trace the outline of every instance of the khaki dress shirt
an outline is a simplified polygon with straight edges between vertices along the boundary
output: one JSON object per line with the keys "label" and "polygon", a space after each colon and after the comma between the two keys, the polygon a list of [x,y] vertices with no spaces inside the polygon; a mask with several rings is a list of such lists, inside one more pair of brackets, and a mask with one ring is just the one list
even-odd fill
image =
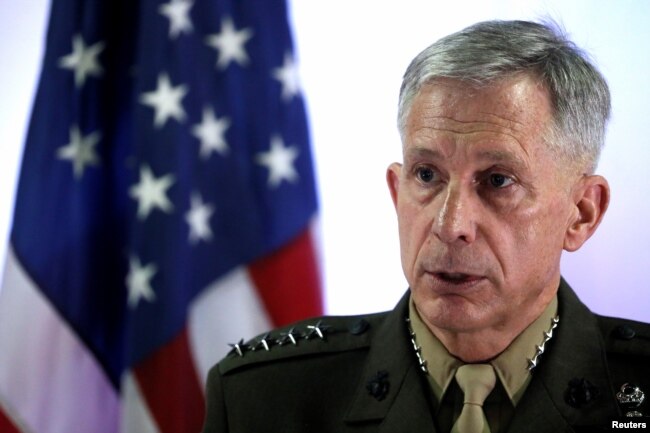
{"label": "khaki dress shirt", "polygon": [[[494,368],[498,379],[495,388],[487,398],[483,406],[491,433],[497,433],[505,431],[514,413],[514,409],[523,395],[532,377],[528,360],[534,358],[538,347],[544,340],[544,333],[551,329],[552,319],[556,317],[558,309],[557,297],[554,297],[542,314],[518,336],[512,342],[507,349],[489,362]],[[463,394],[454,378],[457,369],[464,363],[449,353],[442,343],[429,330],[420,317],[411,298],[409,309],[410,322],[417,344],[421,349],[421,355],[427,364],[427,378],[433,394],[432,408],[437,426],[441,432],[449,432],[461,412],[463,405]]]}

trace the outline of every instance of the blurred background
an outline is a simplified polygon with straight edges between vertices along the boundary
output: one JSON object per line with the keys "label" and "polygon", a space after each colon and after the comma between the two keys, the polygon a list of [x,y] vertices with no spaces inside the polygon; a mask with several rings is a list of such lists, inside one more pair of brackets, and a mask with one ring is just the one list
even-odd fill
{"label": "blurred background", "polygon": [[[319,2],[295,0],[289,3],[303,90],[307,104],[320,198],[320,236],[327,313],[344,314],[390,309],[406,288],[399,261],[396,221],[384,180],[385,166],[400,158],[400,144],[395,125],[397,95],[402,74],[412,56],[438,38],[480,20],[552,17],[564,25],[574,41],[589,52],[609,82],[613,98],[613,115],[599,169],[610,181],[613,199],[603,225],[583,249],[563,258],[563,273],[584,301],[596,312],[650,321],[650,303],[646,272],[650,259],[650,232],[646,225],[650,217],[650,139],[647,132],[650,94],[647,78],[650,67],[650,2],[629,0],[617,1],[525,1],[491,0],[450,2],[405,0],[398,2],[332,0]],[[4,262],[18,167],[43,49],[45,25],[49,8],[47,0],[1,1],[0,6],[0,82],[3,90],[0,104],[0,262]]]}

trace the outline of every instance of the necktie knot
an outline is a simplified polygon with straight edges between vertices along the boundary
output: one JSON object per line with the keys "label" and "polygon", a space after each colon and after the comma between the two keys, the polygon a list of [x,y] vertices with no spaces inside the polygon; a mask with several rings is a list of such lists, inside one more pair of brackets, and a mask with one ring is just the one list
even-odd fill
{"label": "necktie knot", "polygon": [[496,382],[496,376],[493,367],[488,364],[467,364],[458,368],[456,375],[456,380],[464,394],[464,403],[482,405],[485,400],[494,387]]}
{"label": "necktie knot", "polygon": [[496,375],[492,366],[488,364],[467,364],[458,368],[455,378],[464,395],[464,403],[462,411],[452,431],[455,433],[480,433],[485,431],[486,424],[484,414],[482,408],[483,403],[494,387],[496,382]]}

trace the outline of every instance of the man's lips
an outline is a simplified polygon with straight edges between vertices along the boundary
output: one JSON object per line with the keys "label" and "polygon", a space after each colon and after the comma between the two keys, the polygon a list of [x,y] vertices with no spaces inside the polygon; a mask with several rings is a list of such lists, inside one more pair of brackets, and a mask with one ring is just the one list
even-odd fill
{"label": "man's lips", "polygon": [[437,272],[433,273],[439,278],[446,280],[455,281],[470,281],[479,279],[482,277],[475,275],[471,274],[462,272]]}
{"label": "man's lips", "polygon": [[472,285],[486,278],[484,276],[470,273],[461,272],[453,271],[455,272],[443,271],[435,271],[433,272],[426,272],[430,275],[433,276],[435,280],[440,283],[447,285]]}

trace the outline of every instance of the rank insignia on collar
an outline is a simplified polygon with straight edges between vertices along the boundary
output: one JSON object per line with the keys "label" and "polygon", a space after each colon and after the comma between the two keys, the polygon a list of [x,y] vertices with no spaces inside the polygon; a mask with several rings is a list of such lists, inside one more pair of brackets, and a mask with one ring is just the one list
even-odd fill
{"label": "rank insignia on collar", "polygon": [[559,316],[551,318],[551,325],[548,331],[543,332],[543,339],[541,344],[535,346],[535,354],[532,358],[528,358],[527,361],[528,363],[527,368],[530,372],[537,367],[539,361],[539,357],[544,353],[546,344],[552,339],[554,331],[557,327],[559,322]]}
{"label": "rank insignia on collar", "polygon": [[411,343],[418,361],[418,365],[421,371],[428,374],[428,369],[427,362],[422,355],[422,349],[418,344],[416,340],[416,335],[412,328],[410,319],[406,317],[406,321]]}

